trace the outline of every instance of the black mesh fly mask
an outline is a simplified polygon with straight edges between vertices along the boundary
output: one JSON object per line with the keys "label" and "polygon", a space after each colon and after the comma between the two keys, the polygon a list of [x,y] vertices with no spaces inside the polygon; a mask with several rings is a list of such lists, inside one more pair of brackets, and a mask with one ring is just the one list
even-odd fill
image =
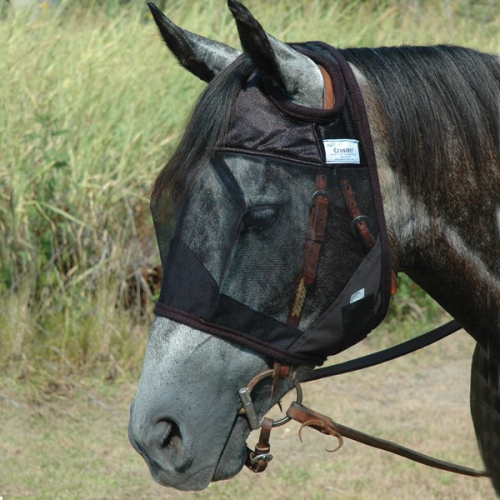
{"label": "black mesh fly mask", "polygon": [[299,106],[286,99],[279,90],[269,85],[255,72],[246,81],[232,106],[230,123],[224,139],[192,185],[180,205],[172,239],[161,199],[151,203],[164,271],[161,293],[154,312],[202,331],[244,344],[278,361],[290,364],[321,364],[326,358],[360,341],[385,318],[389,301],[391,274],[388,245],[373,147],[361,93],[350,67],[339,53],[325,44],[309,43],[292,46],[311,58],[327,72],[335,90],[335,103],[332,109],[313,109]]}

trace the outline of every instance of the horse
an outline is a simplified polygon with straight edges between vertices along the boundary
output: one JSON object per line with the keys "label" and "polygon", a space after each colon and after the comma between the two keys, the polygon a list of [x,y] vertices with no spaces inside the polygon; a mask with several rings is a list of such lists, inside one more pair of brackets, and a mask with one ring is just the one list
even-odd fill
{"label": "horse", "polygon": [[[290,305],[302,264],[311,203],[328,203],[326,231],[347,208],[316,180],[317,166],[282,159],[302,138],[291,132],[282,123],[296,127],[302,116],[325,117],[328,77],[307,50],[283,43],[269,34],[240,2],[228,0],[243,46],[243,52],[179,28],[152,4],[148,4],[164,40],[181,65],[208,84],[196,106],[179,145],[153,185],[151,201],[162,261],[173,252],[175,266],[165,266],[171,288],[159,300],[175,302],[180,294],[204,311],[215,289],[226,302],[225,314],[242,323],[251,310],[249,323],[264,340],[267,330],[296,333],[297,325],[289,326]],[[386,265],[395,273],[404,272],[438,302],[477,342],[471,369],[471,412],[481,454],[496,491],[500,494],[500,118],[500,58],[462,47],[442,46],[359,48],[338,50],[356,80],[365,107],[376,164],[376,174],[384,218],[376,225],[388,252]],[[147,463],[155,481],[182,490],[201,490],[213,481],[231,478],[241,470],[247,458],[245,441],[251,431],[237,392],[254,376],[272,367],[276,357],[291,365],[298,381],[322,361],[296,356],[244,334],[236,337],[228,327],[213,328],[202,312],[175,312],[171,307],[156,307],[138,389],[130,411],[129,440]],[[337,237],[354,249],[330,257],[328,248],[320,249],[315,266],[317,283],[305,291],[299,318],[301,330],[311,328],[328,305],[340,273],[365,248],[360,238],[341,222]],[[256,387],[252,395],[255,412],[260,419],[294,384],[287,378],[278,383],[269,397],[269,384]],[[265,114],[254,113],[250,105],[240,114],[233,111],[243,92],[260,89],[262,99],[274,98]],[[257,144],[241,155],[230,141],[247,140],[249,134]],[[331,91],[334,104],[344,99],[339,82],[333,78]],[[182,273],[177,274],[176,267],[190,267],[194,281],[187,289]],[[335,182],[343,170],[333,165],[329,170]],[[288,347],[286,335],[275,334],[277,344]],[[355,338],[331,349],[336,352],[361,339]],[[313,130],[312,119],[300,125],[300,130]],[[317,146],[310,142],[299,151],[301,155]],[[367,221],[353,218],[355,230]],[[365,317],[356,313],[353,327]],[[178,218],[175,229],[171,225],[172,213]],[[262,128],[269,127],[272,133],[263,137]],[[284,108],[295,112],[283,118]]]}

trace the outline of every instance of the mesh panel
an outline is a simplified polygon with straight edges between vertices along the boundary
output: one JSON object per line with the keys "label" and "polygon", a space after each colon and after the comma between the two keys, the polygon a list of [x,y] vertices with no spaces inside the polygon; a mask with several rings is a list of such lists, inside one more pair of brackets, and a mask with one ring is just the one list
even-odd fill
{"label": "mesh panel", "polygon": [[[175,235],[167,261],[160,302],[175,309],[184,311],[214,325],[220,325],[287,348],[293,345],[307,328],[335,301],[367,254],[366,245],[352,227],[352,220],[341,186],[341,182],[349,182],[360,210],[367,217],[371,232],[376,238],[379,232],[368,171],[362,167],[343,166],[319,168],[252,156],[224,154],[218,156],[195,184],[181,209]],[[315,279],[304,291],[305,295],[298,325],[291,325],[288,317],[294,304],[304,263],[304,250],[309,228],[309,218],[313,205],[318,174],[325,176],[328,207],[324,241],[320,248],[318,267]],[[332,346],[331,351],[337,351],[339,346]]]}

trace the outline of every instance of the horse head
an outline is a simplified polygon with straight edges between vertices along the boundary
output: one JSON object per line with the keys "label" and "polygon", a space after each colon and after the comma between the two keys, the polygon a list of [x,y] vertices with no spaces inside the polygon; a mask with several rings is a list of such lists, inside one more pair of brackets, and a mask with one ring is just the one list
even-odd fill
{"label": "horse head", "polygon": [[[202,153],[191,174],[189,189],[180,187],[179,218],[170,252],[175,253],[182,264],[195,266],[203,296],[215,286],[227,297],[272,318],[285,319],[288,313],[289,289],[295,286],[292,270],[299,267],[308,214],[307,207],[314,192],[314,175],[296,169],[282,169],[278,162],[227,154],[204,166],[207,160]],[[258,373],[269,367],[271,358],[238,343],[218,337],[165,317],[156,317],[152,326],[140,382],[131,410],[129,433],[132,444],[148,463],[152,475],[160,484],[186,490],[204,489],[211,481],[229,478],[239,472],[247,456],[245,442],[250,430],[247,419],[237,413],[242,406],[237,391]],[[245,54],[177,27],[150,3],[150,8],[164,40],[182,65],[209,85],[205,95],[220,88],[220,81],[239,57],[250,62],[290,100],[301,106],[321,109],[323,101],[323,78],[318,67],[311,59],[268,35],[244,7],[236,2],[229,2],[236,20]],[[283,383],[273,397],[269,398],[269,386],[264,383],[254,392],[253,399],[259,415],[264,415],[291,386]],[[200,124],[191,122],[199,144],[193,148],[203,149],[203,126],[211,127],[206,115]],[[156,200],[155,224],[161,224],[161,198]],[[311,322],[315,312],[310,309],[303,317],[302,322]],[[182,153],[190,162],[195,154],[192,149]],[[271,232],[273,244],[267,243]]]}

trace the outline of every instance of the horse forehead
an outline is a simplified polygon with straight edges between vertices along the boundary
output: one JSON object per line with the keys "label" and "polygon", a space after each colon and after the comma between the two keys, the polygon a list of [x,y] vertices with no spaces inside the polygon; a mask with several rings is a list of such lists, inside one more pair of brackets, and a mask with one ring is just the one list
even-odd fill
{"label": "horse forehead", "polygon": [[252,197],[256,195],[261,195],[265,193],[270,196],[279,196],[287,184],[287,180],[291,174],[284,168],[280,168],[274,165],[270,161],[260,158],[255,158],[248,156],[231,156],[226,158],[226,162],[230,168],[243,191],[247,202],[252,201]]}

